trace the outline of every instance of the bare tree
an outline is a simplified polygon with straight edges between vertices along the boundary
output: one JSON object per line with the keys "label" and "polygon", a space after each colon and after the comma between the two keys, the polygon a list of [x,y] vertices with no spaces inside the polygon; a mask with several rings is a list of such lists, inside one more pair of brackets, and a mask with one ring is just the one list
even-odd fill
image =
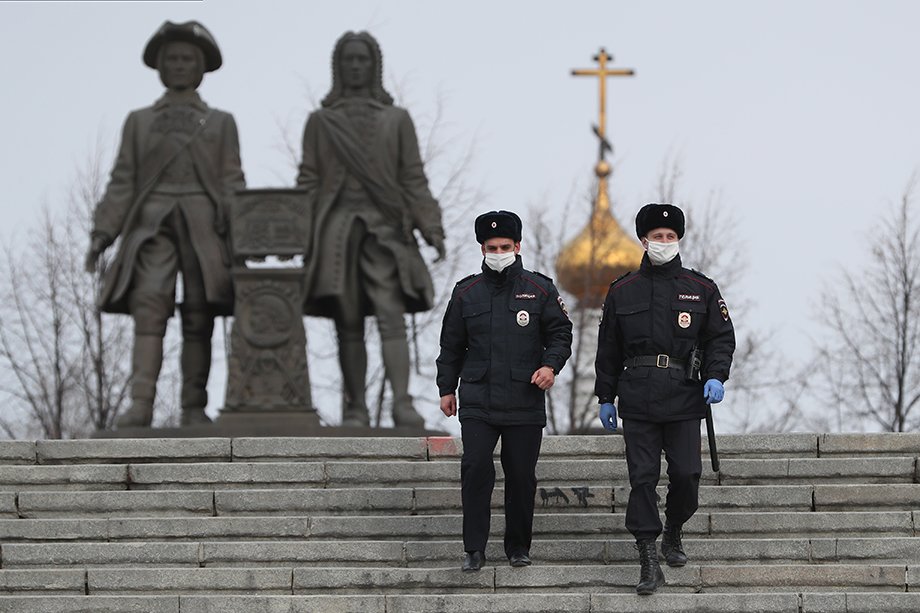
{"label": "bare tree", "polygon": [[[25,257],[11,244],[4,245],[3,279],[6,286],[2,295],[0,326],[0,357],[9,368],[0,389],[17,401],[18,415],[25,422],[27,434],[37,426],[41,436],[47,438],[62,438],[71,425],[66,420],[72,413],[76,373],[79,366],[79,351],[69,330],[69,319],[66,289],[68,275],[67,264],[60,255],[66,237],[58,230],[50,212],[45,207],[41,226],[30,238]],[[4,418],[4,428],[8,435],[15,436],[15,425]]]}
{"label": "bare tree", "polygon": [[916,219],[915,196],[918,180],[916,173],[910,180],[899,203],[893,206],[869,234],[870,248],[868,264],[859,272],[840,271],[840,280],[824,292],[820,319],[827,328],[827,339],[818,344],[817,394],[833,408],[832,420],[838,430],[864,428],[865,422],[873,423],[885,431],[900,432],[917,430],[920,424],[917,407],[920,402],[920,220]]}
{"label": "bare tree", "polygon": [[0,378],[0,392],[6,395],[13,410],[0,420],[0,427],[8,437],[71,438],[85,436],[90,430],[110,428],[116,414],[126,403],[130,367],[131,323],[129,318],[101,315],[94,301],[102,278],[84,273],[83,263],[93,207],[103,193],[105,160],[104,148],[97,145],[77,172],[67,198],[60,207],[43,206],[38,225],[23,238],[4,243],[0,265],[0,362],[6,365]]}

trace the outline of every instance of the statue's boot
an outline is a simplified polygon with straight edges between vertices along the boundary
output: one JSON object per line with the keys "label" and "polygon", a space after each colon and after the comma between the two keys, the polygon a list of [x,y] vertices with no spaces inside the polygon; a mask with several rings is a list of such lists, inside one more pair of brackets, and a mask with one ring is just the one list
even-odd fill
{"label": "statue's boot", "polygon": [[343,403],[342,426],[349,426],[368,427],[370,422],[366,401],[365,381],[367,365],[367,354],[363,338],[359,340],[343,340],[340,334],[339,347],[339,358],[343,380]]}
{"label": "statue's boot", "polygon": [[151,427],[153,415],[153,406],[156,393],[156,384],[162,363],[163,339],[157,335],[135,335],[132,358],[131,393],[132,403],[128,410],[121,414],[115,421],[116,428],[143,427]]}
{"label": "statue's boot", "polygon": [[382,356],[387,378],[390,384],[393,395],[393,401],[392,414],[395,425],[408,427],[425,428],[425,421],[414,408],[412,401],[412,397],[408,392],[409,377],[411,368],[408,345],[405,337],[382,339]]}
{"label": "statue's boot", "polygon": [[185,339],[183,343],[182,352],[180,360],[182,372],[181,407],[181,426],[187,426],[209,424],[213,422],[204,411],[208,401],[207,385],[211,362],[211,343],[210,338],[206,340],[198,339]]}
{"label": "statue's boot", "polygon": [[211,339],[214,319],[202,311],[187,309],[184,304],[181,311],[183,332],[183,343],[180,363],[182,374],[182,386],[180,394],[181,414],[181,426],[210,424],[212,420],[204,413],[208,401],[207,384],[211,367],[212,349]]}

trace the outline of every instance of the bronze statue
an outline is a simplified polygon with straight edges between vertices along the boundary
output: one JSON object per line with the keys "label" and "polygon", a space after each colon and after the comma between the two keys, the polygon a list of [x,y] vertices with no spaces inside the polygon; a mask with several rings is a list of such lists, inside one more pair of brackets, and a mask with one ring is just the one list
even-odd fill
{"label": "bronze statue", "polygon": [[305,314],[333,318],[336,326],[344,387],[343,425],[369,425],[365,393],[367,360],[364,333],[364,316],[375,315],[382,342],[382,358],[393,395],[393,418],[396,425],[422,427],[425,423],[415,410],[408,389],[410,364],[404,314],[428,310],[433,305],[433,285],[414,233],[415,229],[444,258],[444,236],[439,205],[431,194],[421,160],[414,125],[407,111],[393,105],[393,99],[382,86],[382,59],[377,41],[368,32],[346,32],[336,43],[332,59],[333,84],[320,109],[309,115],[303,135],[303,157],[296,183],[306,189],[314,220],[311,258],[307,262]]}
{"label": "bronze statue", "polygon": [[197,21],[177,24],[166,21],[152,37],[142,55],[145,65],[157,69],[167,92],[150,107],[130,112],[125,123],[120,149],[106,192],[96,208],[86,269],[95,272],[97,258],[117,237],[121,237],[116,257],[106,273],[98,305],[104,312],[132,314],[135,327],[131,382],[132,406],[115,421],[118,428],[151,426],[156,385],[162,361],[163,339],[168,321],[176,307],[177,272],[182,272],[183,294],[180,310],[183,342],[181,358],[182,379],[181,400],[183,426],[208,423],[206,386],[211,364],[211,339],[215,315],[232,315],[233,291],[229,269],[230,261],[226,238],[228,210],[235,190],[246,187],[240,159],[237,127],[231,114],[207,106],[196,92],[204,73],[219,69],[223,59],[212,35]]}

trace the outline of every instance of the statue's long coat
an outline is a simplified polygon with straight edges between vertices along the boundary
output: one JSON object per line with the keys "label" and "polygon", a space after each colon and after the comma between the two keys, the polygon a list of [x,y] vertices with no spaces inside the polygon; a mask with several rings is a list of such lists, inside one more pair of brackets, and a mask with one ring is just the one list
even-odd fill
{"label": "statue's long coat", "polygon": [[306,263],[307,288],[306,313],[332,318],[328,302],[316,299],[343,295],[344,274],[330,274],[328,269],[318,276],[317,267],[330,262],[345,261],[348,236],[328,231],[327,220],[342,190],[347,173],[357,176],[367,190],[370,198],[386,219],[386,228],[368,228],[382,246],[394,255],[406,309],[409,313],[429,310],[433,305],[433,284],[413,233],[413,229],[441,228],[441,215],[439,205],[430,192],[420,156],[415,128],[407,110],[367,99],[366,103],[374,107],[374,137],[369,149],[349,130],[348,119],[336,105],[313,112],[307,120],[303,137],[303,157],[297,180],[299,186],[306,188],[308,202],[313,211],[313,227],[309,258]]}
{"label": "statue's long coat", "polygon": [[[202,272],[207,302],[213,306],[216,314],[231,314],[233,306],[232,284],[229,273],[229,255],[226,242],[227,220],[230,202],[235,190],[245,187],[240,157],[237,127],[231,114],[207,106],[196,94],[184,104],[171,104],[168,93],[153,105],[130,113],[125,121],[119,153],[105,194],[95,209],[94,235],[103,235],[110,242],[121,235],[121,240],[115,259],[107,270],[99,301],[100,308],[107,312],[128,313],[127,297],[135,260],[142,243],[156,234],[163,218],[155,218],[143,226],[139,223],[141,208],[157,184],[163,169],[186,146],[197,177],[214,206],[211,210],[200,207],[181,208]],[[179,113],[168,113],[179,108]]]}

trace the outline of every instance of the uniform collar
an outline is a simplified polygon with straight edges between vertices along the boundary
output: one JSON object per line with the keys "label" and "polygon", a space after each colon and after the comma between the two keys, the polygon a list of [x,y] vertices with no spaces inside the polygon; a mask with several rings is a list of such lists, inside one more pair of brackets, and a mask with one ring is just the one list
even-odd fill
{"label": "uniform collar", "polygon": [[669,262],[659,265],[652,264],[647,253],[645,253],[640,264],[640,271],[643,275],[650,276],[657,276],[672,277],[676,276],[682,268],[681,258],[679,254]]}
{"label": "uniform collar", "polygon": [[162,97],[155,102],[153,106],[154,110],[161,110],[167,106],[178,105],[185,105],[189,106],[206,113],[209,109],[208,105],[201,99],[196,90],[188,94],[178,94],[167,90]]}

